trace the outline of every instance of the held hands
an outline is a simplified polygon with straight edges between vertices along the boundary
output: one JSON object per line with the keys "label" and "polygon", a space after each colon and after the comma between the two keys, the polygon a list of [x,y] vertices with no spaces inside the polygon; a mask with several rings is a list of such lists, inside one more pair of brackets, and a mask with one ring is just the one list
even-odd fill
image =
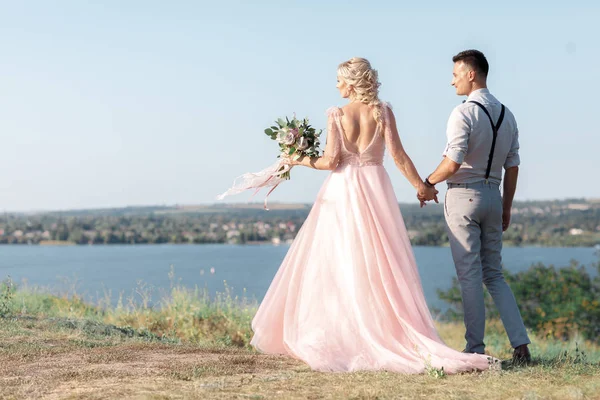
{"label": "held hands", "polygon": [[427,201],[435,200],[436,203],[440,203],[436,195],[440,192],[433,186],[428,186],[425,182],[421,182],[417,189],[417,197],[421,203],[421,207],[425,206]]}

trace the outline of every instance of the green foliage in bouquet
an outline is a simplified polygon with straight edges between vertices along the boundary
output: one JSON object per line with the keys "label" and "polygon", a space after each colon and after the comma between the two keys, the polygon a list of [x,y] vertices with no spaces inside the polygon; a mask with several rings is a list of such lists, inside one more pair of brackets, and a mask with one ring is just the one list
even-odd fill
{"label": "green foliage in bouquet", "polygon": [[[317,130],[309,124],[308,118],[304,118],[303,120],[299,120],[294,116],[291,120],[287,117],[283,118],[278,118],[275,122],[276,125],[271,126],[263,131],[272,139],[278,142],[280,149],[280,153],[279,157],[284,156],[296,159],[303,157],[319,157],[320,153],[319,147],[320,145],[320,137],[322,130]],[[285,179],[289,179],[289,171],[282,175]]]}

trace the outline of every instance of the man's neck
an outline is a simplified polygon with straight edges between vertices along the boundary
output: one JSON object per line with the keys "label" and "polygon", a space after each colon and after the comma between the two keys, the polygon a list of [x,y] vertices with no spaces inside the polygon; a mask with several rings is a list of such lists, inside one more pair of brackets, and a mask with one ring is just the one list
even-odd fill
{"label": "man's neck", "polygon": [[468,96],[469,96],[474,92],[481,89],[487,89],[487,85],[485,84],[473,83],[471,90],[467,95]]}

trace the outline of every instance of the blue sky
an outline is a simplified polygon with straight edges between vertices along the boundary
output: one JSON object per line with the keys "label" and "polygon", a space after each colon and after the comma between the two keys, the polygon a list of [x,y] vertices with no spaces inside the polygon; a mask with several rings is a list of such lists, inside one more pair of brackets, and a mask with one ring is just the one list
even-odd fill
{"label": "blue sky", "polygon": [[[481,3],[431,1],[419,6],[414,2],[313,1],[213,2],[189,1],[33,1],[17,2],[1,1],[0,24],[0,209],[11,211],[123,206],[128,205],[215,203],[215,196],[227,189],[238,174],[262,169],[273,162],[278,148],[261,131],[277,117],[294,113],[310,117],[314,125],[324,128],[326,108],[344,103],[335,88],[336,66],[354,55],[368,58],[381,75],[381,98],[393,103],[402,141],[422,176],[433,171],[445,146],[445,125],[451,109],[462,101],[450,86],[453,54],[470,47],[483,50],[491,64],[489,86],[492,92],[515,113],[520,129],[522,167],[517,199],[549,199],[571,197],[599,198],[597,152],[600,147],[597,96],[600,91],[600,27],[600,5],[596,2],[532,2],[512,1]],[[294,168],[291,179],[272,194],[273,201],[312,202],[328,172]],[[388,159],[386,163],[399,201],[414,201],[413,190]],[[246,202],[248,195],[238,195],[229,201]]]}

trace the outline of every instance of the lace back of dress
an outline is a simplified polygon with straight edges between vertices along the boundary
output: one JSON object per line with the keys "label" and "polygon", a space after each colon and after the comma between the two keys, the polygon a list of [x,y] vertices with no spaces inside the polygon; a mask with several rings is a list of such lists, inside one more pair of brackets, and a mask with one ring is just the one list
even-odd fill
{"label": "lace back of dress", "polygon": [[373,166],[382,165],[385,149],[385,141],[387,126],[387,103],[381,103],[383,123],[378,125],[375,133],[371,141],[364,150],[360,152],[354,152],[347,149],[345,136],[341,122],[341,117],[344,113],[340,108],[334,107],[340,112],[331,113],[335,121],[338,133],[338,141],[341,143],[340,166],[350,165],[357,166]]}

